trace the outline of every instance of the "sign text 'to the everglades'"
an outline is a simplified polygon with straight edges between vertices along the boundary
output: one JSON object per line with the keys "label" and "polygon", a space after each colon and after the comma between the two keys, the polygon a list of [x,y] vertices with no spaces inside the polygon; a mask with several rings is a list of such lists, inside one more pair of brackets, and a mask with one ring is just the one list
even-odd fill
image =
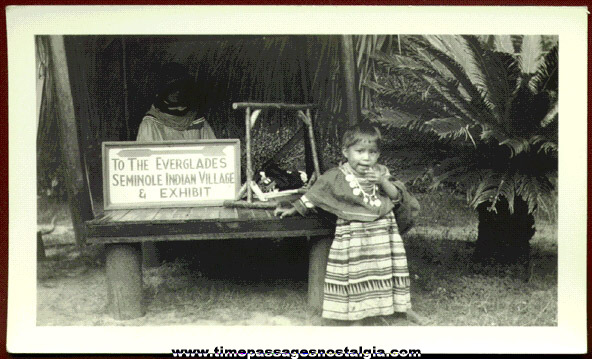
{"label": "sign text 'to the everglades'", "polygon": [[104,142],[103,147],[103,170],[105,209],[122,208],[167,207],[207,205],[219,205],[225,200],[234,199],[240,187],[240,145],[238,140],[202,140],[189,142],[184,141],[155,143],[121,142]]}

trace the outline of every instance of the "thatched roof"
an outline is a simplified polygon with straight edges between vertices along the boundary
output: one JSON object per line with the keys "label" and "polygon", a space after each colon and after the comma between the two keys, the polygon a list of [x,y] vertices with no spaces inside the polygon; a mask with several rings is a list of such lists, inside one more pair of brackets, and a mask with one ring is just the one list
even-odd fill
{"label": "thatched roof", "polygon": [[[199,108],[220,138],[244,138],[244,112],[232,109],[232,102],[248,102],[317,103],[316,123],[320,138],[334,137],[340,124],[346,124],[341,114],[342,86],[339,74],[339,38],[334,36],[257,35],[223,36],[110,36],[64,36],[73,101],[80,132],[79,141],[83,157],[91,178],[101,178],[101,142],[112,140],[135,140],[140,122],[153,101],[155,80],[161,66],[170,62],[182,63],[195,78],[199,91],[198,95]],[[40,151],[49,159],[59,159],[59,154],[55,145],[48,151],[47,145],[56,142],[51,139],[55,130],[55,117],[50,115],[52,103],[45,101],[45,118],[39,126],[48,130],[40,131],[38,142]],[[285,121],[297,121],[293,115],[281,111],[267,110],[258,118],[278,127],[286,125]],[[40,35],[37,39],[39,52],[48,51],[46,38]],[[96,183],[94,192],[100,192],[100,186]],[[52,83],[50,73],[49,77],[48,85]]]}
{"label": "thatched roof", "polygon": [[89,104],[87,109],[82,110],[80,118],[88,118],[94,140],[105,139],[133,140],[142,116],[152,101],[154,80],[160,66],[169,62],[177,62],[185,65],[195,78],[200,91],[198,95],[201,109],[219,137],[241,137],[244,130],[242,114],[230,108],[233,102],[247,101],[296,103],[321,102],[322,117],[336,117],[340,110],[339,100],[341,96],[337,62],[338,39],[328,36],[272,36],[69,36],[66,41],[73,81],[80,80],[78,85],[73,83],[75,102]]}

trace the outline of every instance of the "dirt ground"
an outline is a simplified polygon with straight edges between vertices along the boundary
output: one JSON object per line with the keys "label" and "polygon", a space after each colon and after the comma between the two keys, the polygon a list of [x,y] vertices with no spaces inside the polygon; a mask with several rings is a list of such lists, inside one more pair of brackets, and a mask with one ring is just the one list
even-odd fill
{"label": "dirt ground", "polygon": [[[208,325],[306,325],[312,322],[304,313],[293,312],[290,316],[278,314],[271,310],[266,310],[263,304],[259,310],[247,311],[237,314],[237,308],[233,304],[236,300],[228,301],[228,307],[200,311],[201,303],[189,299],[200,293],[188,293],[197,290],[190,288],[192,282],[174,284],[175,288],[170,288],[170,284],[160,285],[151,281],[154,277],[148,279],[145,289],[152,298],[147,306],[145,316],[137,319],[122,321],[111,319],[106,306],[106,289],[105,274],[102,268],[81,266],[68,272],[40,282],[37,288],[37,326],[52,326],[75,325],[79,326],[116,325],[165,325],[169,324]],[[299,296],[300,301],[305,300],[303,289],[295,290],[283,289]],[[272,290],[271,295],[278,295],[281,290]],[[181,296],[186,297],[185,301],[179,302],[177,298]],[[214,287],[217,283],[203,283]],[[261,294],[267,291],[260,288]],[[240,290],[240,285],[236,290]]]}
{"label": "dirt ground", "polygon": [[[37,308],[37,325],[44,326],[80,325],[84,326],[111,325],[165,325],[169,324],[212,325],[309,325],[320,324],[320,319],[306,311],[307,290],[305,274],[299,278],[260,278],[246,277],[237,266],[223,272],[234,277],[223,279],[213,275],[205,277],[189,257],[163,263],[160,267],[143,269],[145,316],[137,319],[122,321],[112,319],[108,312],[107,301],[107,286],[102,248],[98,246],[89,246],[81,253],[74,244],[48,248],[47,259],[38,263]],[[251,268],[248,272],[253,273],[255,269]]]}
{"label": "dirt ground", "polygon": [[[284,241],[246,239],[205,243],[194,241],[174,244],[175,252],[159,267],[143,269],[145,316],[135,319],[122,321],[114,320],[108,312],[106,280],[103,249],[100,245],[87,246],[81,251],[76,244],[66,205],[52,204],[38,214],[39,230],[47,229],[57,212],[56,229],[43,236],[47,257],[37,264],[37,325],[42,326],[249,325],[297,326],[322,324],[319,314],[309,312],[307,301],[308,244],[305,239]],[[557,326],[557,224],[540,218],[532,245],[532,262],[527,283],[509,270],[476,272],[470,264],[473,243],[477,234],[477,225],[474,213],[465,209],[463,199],[442,195],[421,195],[422,215],[417,226],[404,237],[412,280],[412,302],[415,310],[431,320],[432,325],[473,326]],[[405,326],[414,325],[399,315],[377,320],[369,325]]]}

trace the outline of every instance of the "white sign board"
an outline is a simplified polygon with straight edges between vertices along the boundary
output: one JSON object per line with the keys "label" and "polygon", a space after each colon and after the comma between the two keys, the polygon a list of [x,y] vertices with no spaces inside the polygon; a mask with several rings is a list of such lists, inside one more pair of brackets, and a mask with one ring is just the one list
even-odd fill
{"label": "white sign board", "polygon": [[105,209],[168,207],[214,206],[222,204],[224,200],[234,200],[240,188],[240,143],[238,139],[221,140],[171,141],[154,143],[130,142],[104,142],[102,147],[103,155],[103,186]]}

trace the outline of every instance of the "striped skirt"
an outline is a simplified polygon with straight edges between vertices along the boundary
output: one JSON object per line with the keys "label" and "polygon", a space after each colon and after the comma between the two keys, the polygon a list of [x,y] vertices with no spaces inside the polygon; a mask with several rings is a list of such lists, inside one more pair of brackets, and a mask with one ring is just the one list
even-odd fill
{"label": "striped skirt", "polygon": [[335,237],[330,248],[324,286],[323,317],[328,319],[347,320],[358,320],[372,316],[389,315],[395,312],[405,312],[411,308],[410,297],[410,283],[405,249],[392,212],[386,216],[373,222],[364,222],[337,220]]}

